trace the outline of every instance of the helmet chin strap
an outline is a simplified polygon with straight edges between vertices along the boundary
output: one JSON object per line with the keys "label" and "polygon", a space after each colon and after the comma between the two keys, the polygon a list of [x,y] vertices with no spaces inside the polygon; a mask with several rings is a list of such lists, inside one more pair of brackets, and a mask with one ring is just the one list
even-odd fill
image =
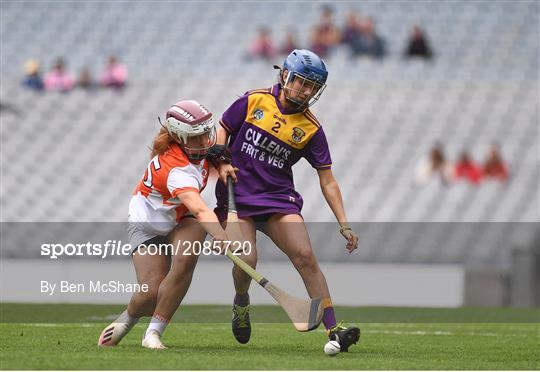
{"label": "helmet chin strap", "polygon": [[186,155],[190,161],[198,161],[202,160],[206,158],[207,154],[201,155],[203,154],[190,154],[186,153]]}
{"label": "helmet chin strap", "polygon": [[177,141],[178,142],[180,147],[184,153],[185,153],[189,160],[194,161],[198,161],[202,160],[207,157],[208,152],[204,153],[206,154],[195,153],[191,153],[186,149],[184,144]]}
{"label": "helmet chin strap", "polygon": [[309,106],[308,104],[302,104],[290,98],[285,94],[285,97],[288,102],[292,105],[294,109],[300,111],[298,112],[302,112],[306,110]]}

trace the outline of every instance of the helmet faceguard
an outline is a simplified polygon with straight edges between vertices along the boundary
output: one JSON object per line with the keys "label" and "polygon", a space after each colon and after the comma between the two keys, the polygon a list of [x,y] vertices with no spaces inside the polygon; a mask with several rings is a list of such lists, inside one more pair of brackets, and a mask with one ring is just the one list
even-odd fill
{"label": "helmet faceguard", "polygon": [[300,109],[304,110],[315,103],[320,97],[326,86],[326,82],[328,75],[326,65],[322,59],[314,53],[308,50],[301,49],[301,50],[296,49],[288,55],[281,68],[277,66],[274,67],[280,69],[279,80],[287,100],[292,103]]}
{"label": "helmet faceguard", "polygon": [[[217,137],[215,125],[210,130],[201,134],[194,136],[190,136],[185,139],[187,140],[178,141],[180,146],[186,154],[190,160],[195,161],[199,161],[205,158],[208,154],[211,147],[215,145]],[[198,137],[203,137],[197,141]],[[192,140],[195,140],[193,144],[191,144]]]}
{"label": "helmet faceguard", "polygon": [[179,144],[190,160],[197,161],[204,159],[207,155],[209,150],[216,142],[217,138],[215,124],[213,116],[206,108],[195,101],[181,101],[172,106],[167,112],[165,127],[169,133]]}
{"label": "helmet faceguard", "polygon": [[281,73],[288,72],[284,80],[282,76],[282,87],[284,91],[286,99],[301,109],[305,110],[316,102],[317,102],[327,85],[319,82],[299,73],[286,70]]}

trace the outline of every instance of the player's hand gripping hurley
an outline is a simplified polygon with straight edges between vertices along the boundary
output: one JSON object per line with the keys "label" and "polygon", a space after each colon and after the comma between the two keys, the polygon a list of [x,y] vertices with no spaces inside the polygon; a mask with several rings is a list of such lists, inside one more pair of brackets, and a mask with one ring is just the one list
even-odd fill
{"label": "player's hand gripping hurley", "polygon": [[[304,332],[316,329],[322,320],[323,314],[322,302],[320,298],[312,299],[299,299],[285,292],[272,284],[264,277],[231,251],[227,250],[226,255],[230,259],[268,292],[280,305],[290,318],[297,331]],[[227,178],[228,196],[228,211],[226,231],[228,238],[232,241],[238,241],[243,242],[244,240],[238,221],[238,217],[234,197],[234,188],[232,179],[229,175]]]}

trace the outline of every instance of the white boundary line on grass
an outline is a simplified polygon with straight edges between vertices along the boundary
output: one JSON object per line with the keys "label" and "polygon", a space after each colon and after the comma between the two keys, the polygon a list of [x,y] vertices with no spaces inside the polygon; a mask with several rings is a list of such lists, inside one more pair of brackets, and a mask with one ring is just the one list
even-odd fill
{"label": "white boundary line on grass", "polygon": [[[454,332],[437,330],[439,331],[404,331],[394,330],[372,329],[367,329],[362,331],[362,334],[378,334],[401,335],[426,336],[472,336],[495,337],[500,337],[501,333],[489,332]],[[36,327],[70,327],[79,326],[85,328],[89,328],[98,326],[102,326],[97,323],[71,323],[67,324],[63,323],[19,323],[22,325]],[[519,337],[527,337],[528,335],[524,333],[504,333],[504,336]],[[327,332],[321,329],[317,332]]]}

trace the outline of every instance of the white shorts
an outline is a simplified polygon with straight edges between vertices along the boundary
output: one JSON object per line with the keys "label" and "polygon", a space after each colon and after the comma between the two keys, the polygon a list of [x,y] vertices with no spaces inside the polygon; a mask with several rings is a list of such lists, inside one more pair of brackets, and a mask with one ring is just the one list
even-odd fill
{"label": "white shorts", "polygon": [[[136,251],[139,246],[140,245],[147,242],[149,240],[154,239],[159,237],[160,239],[159,243],[170,243],[167,237],[168,233],[162,234],[163,233],[158,234],[155,230],[153,231],[147,231],[149,230],[144,228],[147,226],[143,223],[132,222],[128,222],[128,228],[127,226],[128,236],[128,240],[132,248],[132,253]],[[192,215],[188,214],[182,219],[189,218],[196,218]]]}
{"label": "white shorts", "polygon": [[166,239],[166,235],[159,235],[155,233],[148,232],[141,228],[142,227],[140,223],[129,222],[127,227],[128,233],[128,239],[130,244],[132,248],[132,253],[136,251],[139,246],[144,243],[151,239],[158,237],[163,237],[161,238]]}

